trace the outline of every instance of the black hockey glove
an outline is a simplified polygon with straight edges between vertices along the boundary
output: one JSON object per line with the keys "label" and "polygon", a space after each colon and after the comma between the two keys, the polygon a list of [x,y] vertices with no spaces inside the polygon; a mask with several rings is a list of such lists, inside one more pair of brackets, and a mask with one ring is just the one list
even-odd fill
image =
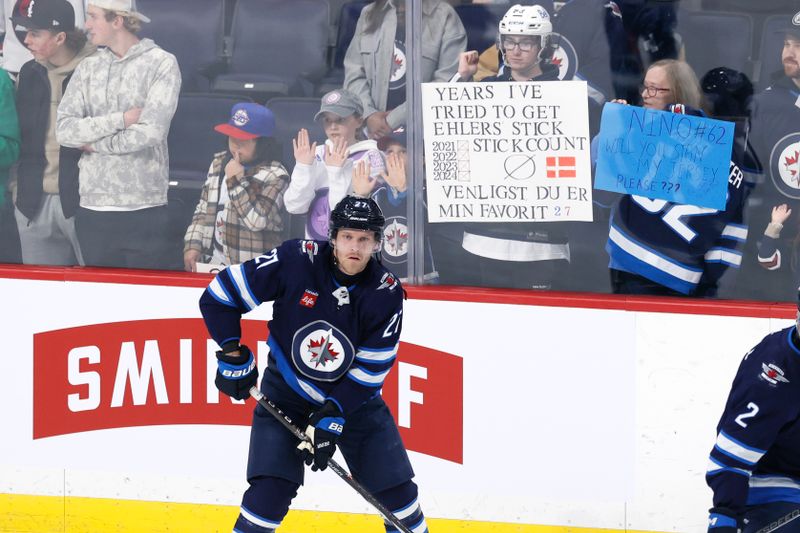
{"label": "black hockey glove", "polygon": [[738,533],[737,519],[731,516],[731,511],[724,508],[711,508],[709,516],[709,522],[708,533]]}
{"label": "black hockey glove", "polygon": [[[218,360],[218,368],[215,380],[216,387],[225,394],[238,400],[243,400],[249,397],[249,389],[257,384],[258,372],[253,354],[246,346],[233,346],[228,349],[217,351],[216,356]],[[241,355],[226,355],[227,352],[234,351],[238,348]]]}
{"label": "black hockey glove", "polygon": [[326,401],[321,408],[311,415],[305,432],[309,437],[311,442],[302,441],[297,447],[307,465],[311,466],[313,471],[324,470],[327,466],[328,460],[335,453],[337,441],[342,432],[345,421],[341,411],[332,401]]}

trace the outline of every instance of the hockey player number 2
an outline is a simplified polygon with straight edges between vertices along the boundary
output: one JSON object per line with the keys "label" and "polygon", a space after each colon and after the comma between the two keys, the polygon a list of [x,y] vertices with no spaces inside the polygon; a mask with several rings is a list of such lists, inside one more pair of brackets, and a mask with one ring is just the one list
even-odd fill
{"label": "hockey player number 2", "polygon": [[651,213],[655,214],[661,212],[668,205],[672,206],[662,215],[662,220],[675,232],[688,242],[690,242],[696,237],[697,233],[689,227],[683,218],[699,215],[710,215],[718,212],[718,210],[710,208],[706,208],[690,205],[682,205],[672,204],[666,200],[656,199],[650,199],[642,196],[632,195],[633,200],[637,203],[644,209]]}
{"label": "hockey player number 2", "polygon": [[754,402],[749,402],[747,406],[748,411],[737,416],[735,422],[742,427],[746,429],[747,423],[743,421],[745,419],[754,417],[759,411],[759,407]]}

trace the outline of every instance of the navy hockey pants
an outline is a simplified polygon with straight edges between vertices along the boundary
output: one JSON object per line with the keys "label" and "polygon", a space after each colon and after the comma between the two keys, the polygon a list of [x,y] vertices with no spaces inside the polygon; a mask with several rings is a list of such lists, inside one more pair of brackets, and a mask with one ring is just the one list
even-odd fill
{"label": "navy hockey pants", "polygon": [[[411,480],[414,474],[394,420],[381,395],[377,396],[346,416],[345,427],[338,444],[352,476],[391,510],[399,509],[416,502],[416,487]],[[262,518],[264,524],[280,524],[298,487],[304,483],[304,464],[296,451],[297,439],[272,416],[258,405],[253,416],[247,472],[247,478],[251,485],[243,500],[243,513]],[[300,397],[285,384],[282,377],[269,367],[265,372],[261,385],[262,392],[288,415],[298,427],[305,429],[305,422],[314,407]],[[410,511],[409,519],[423,520],[421,512]]]}

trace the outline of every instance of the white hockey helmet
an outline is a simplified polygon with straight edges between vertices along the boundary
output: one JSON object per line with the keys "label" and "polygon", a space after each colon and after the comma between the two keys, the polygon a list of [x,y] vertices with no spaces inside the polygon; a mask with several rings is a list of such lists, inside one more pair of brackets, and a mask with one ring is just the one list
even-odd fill
{"label": "white hockey helmet", "polygon": [[539,59],[545,61],[549,61],[555,50],[553,28],[549,14],[541,5],[524,5],[516,4],[509,9],[499,23],[499,32],[496,44],[500,52],[503,64],[507,66],[505,52],[502,46],[503,36],[513,35],[538,36],[540,41]]}
{"label": "white hockey helmet", "polygon": [[500,35],[522,35],[541,36],[543,42],[548,39],[553,30],[549,14],[546,9],[539,5],[524,5],[516,4],[507,11],[499,23],[499,31]]}

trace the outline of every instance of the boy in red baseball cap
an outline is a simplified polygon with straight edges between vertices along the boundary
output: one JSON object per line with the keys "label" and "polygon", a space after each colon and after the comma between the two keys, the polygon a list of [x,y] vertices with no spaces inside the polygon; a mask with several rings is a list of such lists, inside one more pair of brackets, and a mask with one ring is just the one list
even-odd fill
{"label": "boy in red baseball cap", "polygon": [[284,212],[283,195],[289,183],[289,174],[280,162],[281,146],[272,135],[275,129],[275,117],[267,107],[253,103],[241,103],[233,105],[229,122],[215,126],[214,130],[228,136],[228,150],[215,154],[191,223],[185,235],[184,266],[186,271],[207,271],[212,269],[211,265],[233,265],[253,258],[281,243],[284,224]]}

